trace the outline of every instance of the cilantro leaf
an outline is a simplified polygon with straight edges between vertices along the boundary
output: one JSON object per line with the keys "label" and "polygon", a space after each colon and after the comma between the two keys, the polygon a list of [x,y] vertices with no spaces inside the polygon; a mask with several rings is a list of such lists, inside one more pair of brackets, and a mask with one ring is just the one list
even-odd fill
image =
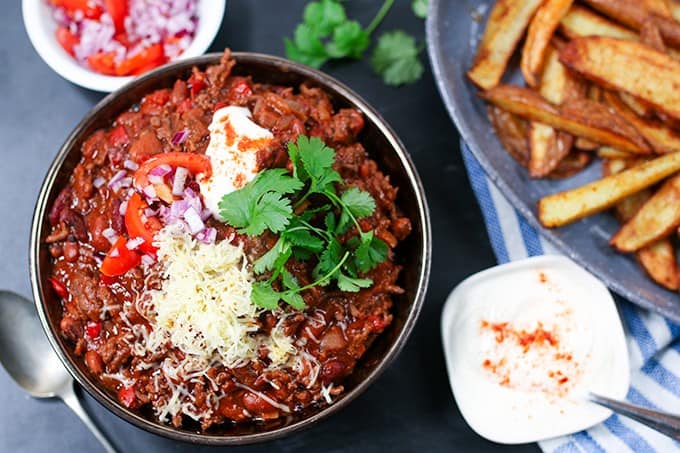
{"label": "cilantro leaf", "polygon": [[281,298],[288,304],[294,308],[300,310],[305,309],[306,305],[300,293],[291,291],[286,291],[281,294]]}
{"label": "cilantro leaf", "polygon": [[353,277],[347,275],[343,273],[338,273],[338,287],[341,291],[352,292],[358,292],[362,288],[367,288],[371,286],[373,282],[373,280],[365,278],[361,278]]}
{"label": "cilantro leaf", "polygon": [[328,232],[332,234],[335,232],[336,226],[336,219],[335,215],[331,212],[328,212],[325,217],[324,220],[324,224]]}
{"label": "cilantro leaf", "polygon": [[278,258],[290,247],[283,238],[280,238],[273,247],[253,263],[253,270],[257,275],[273,269]]}
{"label": "cilantro leaf", "polygon": [[[334,237],[328,244],[326,249],[321,254],[317,265],[312,272],[315,279],[318,279],[325,275],[330,273],[336,266],[336,264],[340,261],[342,252],[342,246]],[[326,286],[334,276],[332,274],[328,279],[321,284],[321,286]]]}
{"label": "cilantro leaf", "polygon": [[297,140],[297,151],[303,167],[310,178],[317,180],[321,178],[331,169],[335,159],[335,151],[331,148],[327,147],[323,141],[317,137],[310,138],[300,135]]}
{"label": "cilantro leaf", "polygon": [[424,70],[422,65],[418,57],[420,51],[416,45],[415,39],[404,32],[399,30],[385,33],[380,37],[371,59],[371,64],[375,72],[382,77],[386,84],[395,86],[415,82],[421,77]]}
{"label": "cilantro leaf", "polygon": [[269,191],[274,191],[281,194],[288,194],[296,192],[303,188],[303,183],[297,179],[290,176],[285,168],[277,168],[275,169],[270,169],[260,172],[256,178],[252,182],[255,196],[259,196]]}
{"label": "cilantro leaf", "polygon": [[292,213],[292,209],[290,200],[277,193],[269,192],[263,195],[253,208],[251,214],[248,225],[239,228],[238,232],[252,236],[256,236],[261,234],[268,229],[275,233],[283,231],[288,224]]}
{"label": "cilantro leaf", "polygon": [[375,236],[372,230],[370,232],[362,234],[360,244],[356,249],[354,253],[354,262],[358,270],[363,273],[367,273],[379,264],[387,259],[389,248],[385,242]]}
{"label": "cilantro leaf", "polygon": [[332,41],[326,46],[327,54],[333,58],[338,58],[349,57],[357,59],[361,58],[363,53],[369,45],[369,34],[363,30],[360,24],[355,21],[347,21],[334,29]]}
{"label": "cilantro leaf", "polygon": [[286,232],[285,236],[294,246],[299,247],[314,253],[319,253],[324,250],[324,241],[317,237],[312,235],[308,230],[295,230]]}
{"label": "cilantro leaf", "polygon": [[322,1],[312,2],[306,5],[303,14],[304,23],[310,26],[316,32],[319,37],[325,37],[330,35],[335,28],[347,20],[345,10],[342,4],[334,0],[320,0]]}
{"label": "cilantro leaf", "polygon": [[286,269],[284,267],[284,269],[281,274],[282,280],[282,282],[286,288],[290,290],[294,290],[299,289],[299,285],[296,278]]}
{"label": "cilantro leaf", "polygon": [[281,298],[281,294],[277,292],[266,282],[259,281],[252,284],[251,297],[251,301],[256,305],[262,308],[270,310],[274,310],[278,308],[278,303]]}
{"label": "cilantro leaf", "polygon": [[353,187],[342,193],[341,200],[349,211],[358,219],[370,216],[375,210],[375,201],[370,194],[355,187]]}
{"label": "cilantro leaf", "polygon": [[287,57],[291,59],[302,63],[312,67],[319,68],[329,59],[325,48],[318,34],[313,28],[306,24],[301,24],[296,27],[293,41],[287,38],[284,40],[286,53]]}
{"label": "cilantro leaf", "polygon": [[218,204],[220,211],[220,217],[231,225],[238,228],[248,225],[251,217],[254,204],[256,201],[247,185],[243,189],[232,192],[223,196],[222,200]]}
{"label": "cilantro leaf", "polygon": [[429,0],[413,0],[411,5],[413,12],[418,18],[425,19],[427,15],[428,6]]}

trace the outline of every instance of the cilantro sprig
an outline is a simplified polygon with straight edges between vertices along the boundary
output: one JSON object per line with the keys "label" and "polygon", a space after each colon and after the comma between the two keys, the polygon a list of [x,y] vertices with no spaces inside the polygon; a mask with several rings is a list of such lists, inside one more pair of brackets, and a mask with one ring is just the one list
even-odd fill
{"label": "cilantro sprig", "polygon": [[[364,231],[358,221],[373,214],[376,207],[375,201],[370,194],[355,187],[344,187],[340,174],[334,169],[335,151],[318,138],[299,136],[296,143],[288,144],[288,153],[293,165],[292,176],[284,169],[272,169],[263,171],[251,182],[239,190],[225,195],[219,204],[221,217],[241,233],[252,236],[259,235],[268,230],[280,236],[274,246],[252,264],[255,275],[269,274],[267,278],[254,283],[251,295],[253,303],[267,309],[276,309],[281,300],[299,310],[306,306],[300,293],[316,286],[325,286],[335,283],[340,291],[355,292],[371,286],[374,282],[365,275],[388,258],[388,244],[375,236],[374,230]],[[312,283],[301,285],[285,266],[292,257],[303,261],[313,260]],[[356,234],[347,234],[354,227]]]}
{"label": "cilantro sprig", "polygon": [[[337,0],[321,0],[308,3],[303,11],[303,22],[296,27],[292,39],[284,38],[285,51],[288,58],[316,68],[320,67],[330,60],[346,58],[360,59],[369,47],[371,36],[394,5],[395,0],[385,0],[369,25],[364,29],[359,22],[348,18],[344,6]],[[399,85],[416,81],[422,76],[423,68],[418,58],[421,49],[417,48],[414,39],[402,32],[394,32],[381,35],[372,57],[372,65],[376,73],[389,85]],[[427,8],[427,0],[414,0],[412,7],[415,14],[421,18]]]}

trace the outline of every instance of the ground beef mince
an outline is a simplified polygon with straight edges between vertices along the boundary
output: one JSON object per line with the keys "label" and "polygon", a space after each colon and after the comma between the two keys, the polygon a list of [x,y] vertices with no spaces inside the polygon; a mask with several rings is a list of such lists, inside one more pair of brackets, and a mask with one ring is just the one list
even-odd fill
{"label": "ground beef mince", "polygon": [[[395,204],[397,191],[357,139],[364,126],[363,114],[353,109],[334,109],[327,94],[321,89],[305,85],[290,87],[262,84],[248,77],[231,75],[234,62],[227,51],[219,63],[202,71],[196,68],[187,80],[177,80],[172,87],[151,92],[116,118],[108,128],[94,133],[83,143],[80,161],[48,213],[51,231],[45,242],[52,257],[51,282],[62,303],[61,333],[92,374],[128,408],[154,408],[160,421],[182,427],[192,417],[205,431],[215,424],[274,419],[313,405],[329,404],[343,391],[342,382],[352,371],[373,340],[391,323],[392,296],[403,292],[397,284],[400,268],[395,264],[392,249],[411,232],[411,224]],[[271,145],[257,156],[260,168],[277,167],[292,168],[286,151],[288,143],[303,135],[319,137],[336,151],[335,167],[347,185],[369,192],[377,203],[373,215],[360,220],[361,228],[374,231],[390,248],[389,258],[369,273],[375,284],[357,293],[344,293],[332,285],[311,288],[302,293],[307,307],[299,312],[288,306],[277,312],[265,311],[257,319],[258,334],[266,334],[281,321],[299,356],[305,356],[304,366],[270,368],[265,350],[256,358],[231,368],[213,362],[203,373],[158,380],[158,369],[166,359],[182,361],[185,353],[169,342],[150,352],[139,347],[140,332],[150,327],[149,320],[138,311],[137,301],[146,290],[159,288],[163,282],[158,263],[145,262],[114,278],[101,274],[102,261],[117,237],[126,235],[124,212],[133,190],[120,173],[133,174],[136,167],[158,153],[178,152],[204,154],[211,138],[208,128],[215,110],[227,104],[249,108],[253,121],[274,135]],[[270,232],[252,238],[236,234],[233,228],[212,218],[205,221],[217,231],[217,242],[227,239],[242,244],[249,263],[270,249],[278,238]],[[157,409],[168,405],[180,385],[192,403],[193,413],[163,413]],[[312,272],[316,264],[313,258],[307,261],[291,259],[287,267],[302,285],[313,281]],[[189,184],[197,193],[200,187],[192,180]]]}

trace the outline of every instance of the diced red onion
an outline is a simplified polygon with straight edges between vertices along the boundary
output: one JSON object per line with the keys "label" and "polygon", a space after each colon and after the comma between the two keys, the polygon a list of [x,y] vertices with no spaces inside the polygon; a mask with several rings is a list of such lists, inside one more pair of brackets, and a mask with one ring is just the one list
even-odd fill
{"label": "diced red onion", "polygon": [[187,210],[191,206],[189,202],[185,200],[180,200],[174,202],[170,207],[169,217],[173,219],[179,219]]}
{"label": "diced red onion", "polygon": [[147,185],[143,190],[143,192],[147,198],[153,199],[157,198],[157,194],[155,189],[153,185]]}
{"label": "diced red onion", "polygon": [[114,258],[120,256],[120,252],[119,252],[118,248],[114,248],[109,254],[110,257]]}
{"label": "diced red onion", "polygon": [[156,176],[164,176],[171,172],[172,171],[172,167],[170,165],[166,164],[162,164],[150,170],[149,175]]}
{"label": "diced red onion", "polygon": [[126,244],[126,248],[129,250],[136,250],[138,247],[146,241],[143,238],[139,237],[134,237],[136,238],[129,239]]}
{"label": "diced red onion", "polygon": [[99,188],[103,186],[106,182],[106,179],[102,177],[98,177],[93,180],[93,186],[98,189]]}
{"label": "diced red onion", "polygon": [[186,188],[184,192],[184,198],[197,213],[201,213],[203,209],[203,205],[199,196],[190,188]]}
{"label": "diced red onion", "polygon": [[200,215],[202,220],[205,221],[211,217],[212,215],[212,213],[210,209],[206,208],[202,210]]}
{"label": "diced red onion", "polygon": [[153,184],[162,184],[165,182],[163,176],[153,175],[149,175],[148,178],[149,182]]}
{"label": "diced red onion", "polygon": [[189,131],[188,129],[184,129],[182,130],[177,132],[173,137],[171,141],[173,145],[178,145],[182,144],[188,137],[189,135]]}
{"label": "diced red onion", "polygon": [[157,213],[157,211],[153,209],[149,208],[145,208],[144,211],[144,215],[147,217],[152,217],[156,215]]}
{"label": "diced red onion", "polygon": [[122,178],[118,183],[119,187],[124,188],[128,188],[132,186],[133,178],[129,177],[124,177],[126,178]]}
{"label": "diced red onion", "polygon": [[152,265],[155,261],[154,257],[150,255],[146,254],[144,254],[143,256],[142,254],[141,260],[142,264],[146,266]]}
{"label": "diced red onion", "polygon": [[117,185],[119,186],[120,181],[124,178],[125,178],[127,174],[127,170],[119,170],[110,180],[108,184],[109,187],[112,188]]}
{"label": "diced red onion", "polygon": [[104,236],[112,245],[116,242],[118,238],[118,234],[114,229],[109,227],[109,228],[104,229],[102,232],[102,236]]}
{"label": "diced red onion", "polygon": [[138,169],[139,167],[139,165],[133,161],[128,159],[124,161],[124,167],[127,169],[134,171]]}
{"label": "diced red onion", "polygon": [[197,212],[191,207],[184,212],[184,218],[188,225],[191,233],[195,234],[202,230],[206,227]]}
{"label": "diced red onion", "polygon": [[217,234],[217,230],[214,228],[206,228],[196,234],[196,239],[201,242],[207,244],[213,244],[216,240]]}
{"label": "diced red onion", "polygon": [[126,215],[128,205],[128,201],[125,201],[121,203],[119,207],[119,213],[121,216],[125,216],[125,213]]}
{"label": "diced red onion", "polygon": [[174,177],[173,182],[172,190],[172,194],[179,196],[183,194],[186,180],[189,174],[188,168],[181,167],[177,167]]}

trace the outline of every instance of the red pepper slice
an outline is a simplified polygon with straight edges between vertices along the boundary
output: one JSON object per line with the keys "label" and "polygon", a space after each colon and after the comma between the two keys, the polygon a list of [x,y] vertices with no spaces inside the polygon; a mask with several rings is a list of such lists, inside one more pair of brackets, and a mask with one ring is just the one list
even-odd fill
{"label": "red pepper slice", "polygon": [[128,57],[117,66],[115,71],[117,75],[122,76],[132,74],[144,68],[159,66],[163,64],[167,59],[164,53],[164,49],[162,44],[158,43],[150,46],[132,56]]}
{"label": "red pepper slice", "polygon": [[76,11],[82,11],[82,12],[86,18],[98,20],[103,12],[102,8],[89,0],[50,0],[52,4],[58,7],[64,8],[68,14],[72,15],[76,13]]}
{"label": "red pepper slice", "polygon": [[134,193],[129,200],[125,215],[125,223],[128,234],[132,238],[139,237],[145,240],[139,247],[144,252],[155,255],[157,248],[153,246],[153,239],[155,234],[161,229],[161,225],[158,219],[152,217],[144,220],[142,216],[142,211],[148,206],[138,193]]}
{"label": "red pepper slice", "polygon": [[91,339],[95,339],[99,336],[101,331],[101,327],[102,327],[100,322],[89,321],[86,325],[86,332],[87,336]]}
{"label": "red pepper slice", "polygon": [[128,241],[122,235],[113,245],[102,262],[100,269],[101,273],[109,277],[113,277],[125,274],[126,272],[140,264],[141,258],[140,254],[133,250],[129,250],[126,245]]}
{"label": "red pepper slice", "polygon": [[148,177],[150,171],[159,166],[166,164],[175,167],[183,167],[187,169],[194,175],[203,174],[208,178],[211,176],[212,170],[210,159],[205,155],[185,152],[168,152],[166,153],[156,154],[143,163],[137,170],[134,175],[134,184],[139,190],[143,190],[149,184]]}
{"label": "red pepper slice", "polygon": [[64,50],[72,56],[75,56],[74,51],[74,47],[80,42],[80,38],[72,33],[70,31],[67,27],[59,26],[55,32],[57,40]]}
{"label": "red pepper slice", "polygon": [[118,397],[120,401],[125,407],[129,408],[133,408],[135,404],[136,400],[135,390],[133,385],[126,387],[121,387],[118,391]]}
{"label": "red pepper slice", "polygon": [[124,22],[125,18],[128,14],[128,0],[105,0],[105,8],[108,13],[111,17],[114,24],[115,29],[117,33],[121,33],[125,32],[125,27]]}
{"label": "red pepper slice", "polygon": [[102,74],[109,75],[116,75],[115,52],[99,52],[89,56],[87,59],[88,63],[93,70]]}
{"label": "red pepper slice", "polygon": [[60,281],[53,277],[52,277],[50,278],[49,279],[50,283],[53,289],[58,296],[64,299],[68,299],[69,294],[67,289],[64,284],[60,282]]}

